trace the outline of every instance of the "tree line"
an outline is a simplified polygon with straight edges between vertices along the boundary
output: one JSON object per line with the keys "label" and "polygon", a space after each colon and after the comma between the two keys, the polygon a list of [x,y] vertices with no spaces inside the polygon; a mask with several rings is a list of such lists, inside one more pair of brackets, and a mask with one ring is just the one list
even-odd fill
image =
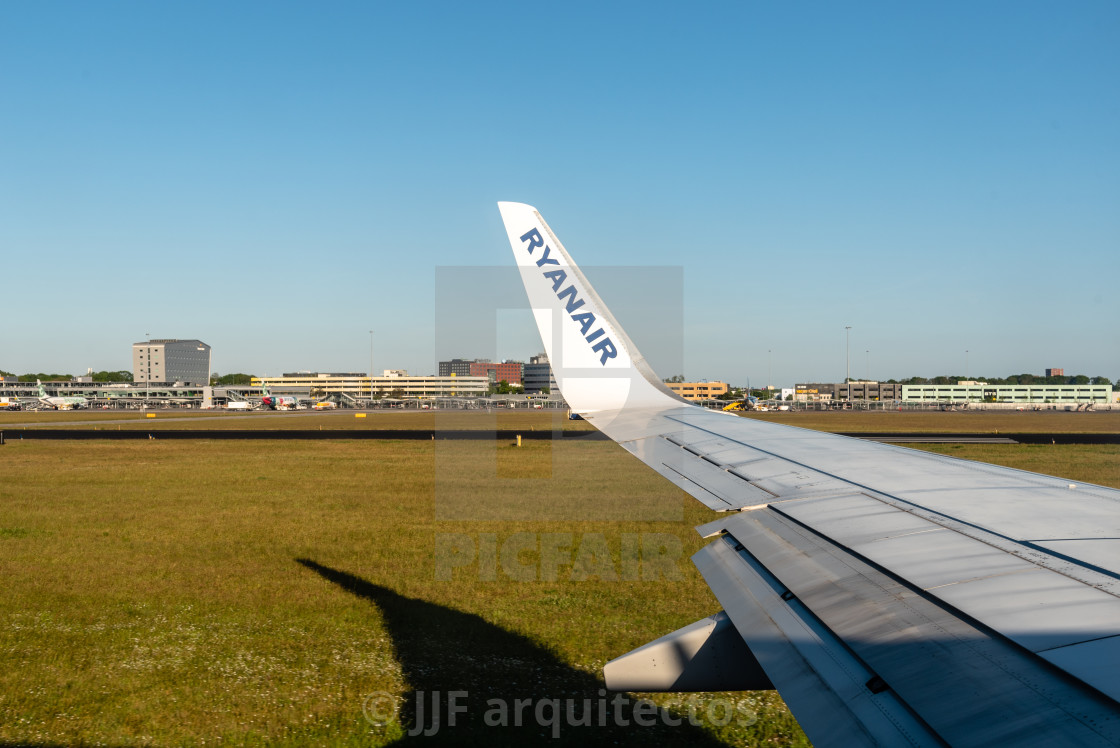
{"label": "tree line", "polygon": [[252,380],[256,375],[244,373],[235,373],[222,375],[216,372],[211,374],[210,381],[211,386],[248,385],[250,385]]}
{"label": "tree line", "polygon": [[[0,369],[0,377],[16,377],[18,382],[23,382],[71,380],[77,377],[70,374],[39,372],[41,373],[27,373],[18,375]],[[249,385],[255,375],[243,373],[237,373],[222,375],[216,372],[211,375],[210,382],[211,386],[234,385]],[[132,372],[125,370],[117,371],[101,371],[88,375],[80,376],[91,376],[93,382],[130,383],[134,381]]]}
{"label": "tree line", "polygon": [[[16,377],[17,381],[22,382],[48,381],[71,380],[77,377],[70,374],[50,373],[46,372],[17,374],[0,370],[0,376],[7,377]],[[90,376],[94,382],[128,383],[133,381],[132,372],[124,370],[118,371],[101,371],[80,376]]]}
{"label": "tree line", "polygon": [[[979,381],[995,385],[1105,385],[1112,386],[1113,382],[1106,377],[1100,376],[1090,377],[1083,375],[1042,376],[1031,374],[1019,374],[1005,377],[972,377],[943,375],[930,378],[916,376],[899,380],[893,379],[885,380],[885,384],[922,385],[955,385],[960,381]],[[686,381],[683,375],[678,374],[664,379],[665,383],[681,383]],[[853,377],[848,381],[856,382],[861,380]]]}

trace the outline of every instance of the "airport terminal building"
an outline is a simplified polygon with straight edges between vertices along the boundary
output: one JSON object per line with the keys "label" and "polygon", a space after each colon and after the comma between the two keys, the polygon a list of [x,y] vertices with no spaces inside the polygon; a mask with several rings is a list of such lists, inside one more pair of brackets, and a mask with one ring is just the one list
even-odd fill
{"label": "airport terminal building", "polygon": [[476,398],[487,396],[491,380],[486,376],[443,376],[431,377],[402,375],[398,371],[391,376],[371,377],[356,373],[335,373],[301,372],[275,377],[254,377],[251,382],[255,386],[266,386],[282,394],[292,394],[317,400],[328,398],[350,403],[367,402],[373,399],[391,398],[395,399]]}

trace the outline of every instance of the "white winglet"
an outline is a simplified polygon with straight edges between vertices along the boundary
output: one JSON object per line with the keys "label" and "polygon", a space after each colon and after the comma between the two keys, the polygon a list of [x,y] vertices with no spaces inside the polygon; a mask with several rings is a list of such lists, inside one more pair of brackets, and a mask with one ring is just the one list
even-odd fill
{"label": "white winglet", "polygon": [[499,202],[499,208],[533,313],[560,390],[572,409],[581,414],[632,408],[678,406],[685,403],[660,382],[536,209],[521,203]]}

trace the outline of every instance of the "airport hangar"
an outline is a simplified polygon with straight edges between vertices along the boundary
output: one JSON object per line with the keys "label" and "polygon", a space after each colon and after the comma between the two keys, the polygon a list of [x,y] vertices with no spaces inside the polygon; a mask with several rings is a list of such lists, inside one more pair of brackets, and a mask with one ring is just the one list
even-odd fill
{"label": "airport hangar", "polygon": [[[85,396],[92,408],[138,408],[144,405],[177,405],[183,407],[196,407],[208,402],[216,406],[234,402],[257,402],[263,395],[264,385],[274,394],[289,395],[308,401],[331,400],[345,407],[368,407],[373,402],[374,406],[392,403],[415,407],[427,401],[447,408],[454,404],[480,406],[486,402],[529,401],[525,395],[489,397],[490,378],[486,377],[413,377],[408,376],[370,377],[363,374],[335,374],[300,373],[277,377],[254,378],[251,384],[213,387],[181,383],[115,383],[93,382],[84,377],[74,381],[58,381],[42,382],[48,395]],[[34,403],[38,398],[38,388],[34,382],[0,381],[0,394]],[[532,397],[534,404],[548,400],[547,407],[560,407],[562,400],[554,390],[553,395]]]}

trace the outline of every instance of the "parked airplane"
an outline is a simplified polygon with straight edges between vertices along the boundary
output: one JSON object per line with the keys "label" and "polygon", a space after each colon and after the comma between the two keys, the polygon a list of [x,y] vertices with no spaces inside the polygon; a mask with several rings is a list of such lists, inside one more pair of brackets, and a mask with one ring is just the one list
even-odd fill
{"label": "parked airplane", "polygon": [[261,403],[265,406],[273,410],[291,410],[296,408],[298,401],[296,397],[275,395],[271,394],[267,385],[262,384],[262,394]]}
{"label": "parked airplane", "polygon": [[720,514],[697,531],[715,540],[692,557],[724,610],[622,656],[603,667],[607,687],[624,691],[739,690],[777,688],[816,746],[1120,745],[1120,490],[772,423],[691,406],[662,384],[534,207],[500,202],[505,228],[559,388],[573,409],[665,478]]}
{"label": "parked airplane", "polygon": [[88,408],[88,400],[80,396],[48,396],[40,380],[36,379],[36,383],[38,387],[38,398],[40,402],[59,410],[64,410]]}

